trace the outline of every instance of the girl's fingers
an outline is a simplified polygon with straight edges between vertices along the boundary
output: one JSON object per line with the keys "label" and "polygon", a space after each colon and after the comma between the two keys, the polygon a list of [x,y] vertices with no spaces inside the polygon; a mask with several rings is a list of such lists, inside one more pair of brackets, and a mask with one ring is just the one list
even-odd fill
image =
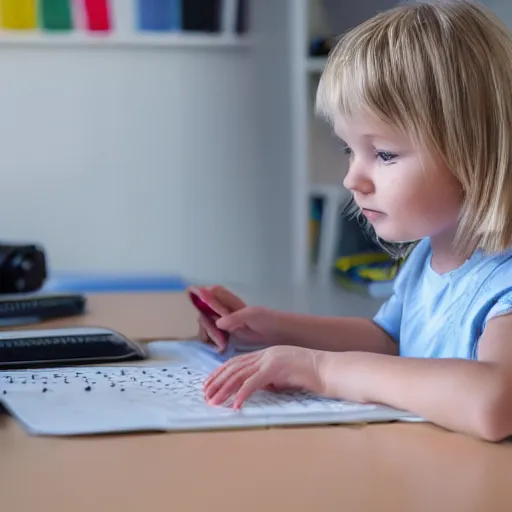
{"label": "girl's fingers", "polygon": [[224,386],[226,382],[230,380],[232,376],[236,375],[244,370],[248,365],[231,365],[227,365],[223,372],[219,373],[217,377],[206,384],[205,383],[204,392],[206,400],[211,400]]}
{"label": "girl's fingers", "polygon": [[204,383],[203,388],[204,392],[207,397],[211,396],[213,389],[217,389],[224,380],[229,377],[232,373],[245,366],[246,365],[241,364],[240,365],[236,359],[232,359],[222,365],[218,368],[211,374],[207,378]]}
{"label": "girl's fingers", "polygon": [[256,361],[255,354],[247,354],[247,355],[235,357],[218,368],[205,380],[203,389],[207,397],[211,397],[214,392],[219,389],[232,373],[236,372],[240,368],[246,367],[252,364]]}
{"label": "girl's fingers", "polygon": [[200,288],[199,290],[200,296],[218,315],[222,316],[228,314],[232,312],[228,305],[223,302],[222,298],[218,298],[215,293],[211,291],[207,288]]}
{"label": "girl's fingers", "polygon": [[207,337],[216,345],[220,352],[222,352],[226,349],[227,345],[227,340],[221,331],[217,328],[213,322],[204,315],[201,314],[198,321],[200,326],[205,332]]}
{"label": "girl's fingers", "polygon": [[239,365],[246,366],[256,360],[258,356],[256,353],[250,353],[238,356],[237,356],[229,360],[214,370],[206,379],[203,386],[205,389],[210,386],[212,382],[220,378],[222,374],[230,370],[234,367],[238,367]]}
{"label": "girl's fingers", "polygon": [[201,322],[201,320],[202,319],[198,318],[199,329],[198,338],[202,341],[206,343],[212,341],[209,337],[204,327]]}
{"label": "girl's fingers", "polygon": [[247,313],[246,309],[242,309],[230,314],[218,318],[215,322],[216,327],[225,331],[232,332],[242,329],[246,327],[246,321]]}
{"label": "girl's fingers", "polygon": [[257,373],[260,367],[256,362],[251,365],[242,367],[233,372],[229,376],[208,398],[210,403],[213,405],[219,405],[225,402],[241,388],[246,380],[250,378],[253,374]]}
{"label": "girl's fingers", "polygon": [[238,390],[234,398],[233,403],[233,409],[240,409],[244,401],[248,399],[253,393],[268,386],[268,380],[264,372],[260,371],[260,372],[255,371],[246,379]]}
{"label": "girl's fingers", "polygon": [[198,338],[205,343],[213,345],[217,345],[209,335],[203,321],[202,321],[201,317],[198,317],[198,321],[199,329]]}
{"label": "girl's fingers", "polygon": [[210,297],[215,298],[219,302],[225,306],[229,312],[232,312],[245,307],[246,305],[244,301],[227,289],[221,286],[214,286],[206,289],[206,294]]}

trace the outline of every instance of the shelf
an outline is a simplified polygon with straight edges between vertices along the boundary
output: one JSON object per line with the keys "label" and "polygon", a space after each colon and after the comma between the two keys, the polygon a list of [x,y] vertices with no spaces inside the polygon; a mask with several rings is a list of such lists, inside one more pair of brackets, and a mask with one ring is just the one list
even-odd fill
{"label": "shelf", "polygon": [[308,73],[317,74],[321,74],[324,70],[327,59],[322,57],[311,57],[306,60],[306,70]]}
{"label": "shelf", "polygon": [[175,47],[236,48],[249,46],[248,38],[225,34],[179,33],[156,34],[150,33],[124,34],[115,33],[103,34],[80,33],[78,32],[61,34],[34,32],[28,33],[10,33],[0,32],[0,45],[66,46],[67,45],[99,46],[162,47]]}

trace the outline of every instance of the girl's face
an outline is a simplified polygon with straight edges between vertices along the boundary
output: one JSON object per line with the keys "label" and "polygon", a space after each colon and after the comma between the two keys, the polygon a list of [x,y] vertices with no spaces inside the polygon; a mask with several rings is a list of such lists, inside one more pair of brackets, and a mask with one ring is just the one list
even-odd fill
{"label": "girl's face", "polygon": [[456,230],[462,197],[461,187],[450,171],[440,162],[432,158],[427,151],[415,147],[407,136],[386,123],[372,117],[346,119],[339,115],[335,120],[335,132],[347,145],[347,151],[350,155],[350,166],[344,184],[353,194],[357,204],[380,238],[390,242],[404,242],[415,241],[426,237],[451,245]]}

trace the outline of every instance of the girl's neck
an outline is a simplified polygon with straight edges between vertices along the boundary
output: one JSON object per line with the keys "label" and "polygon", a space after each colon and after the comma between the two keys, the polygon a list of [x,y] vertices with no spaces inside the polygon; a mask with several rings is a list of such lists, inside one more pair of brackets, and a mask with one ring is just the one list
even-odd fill
{"label": "girl's neck", "polygon": [[453,271],[463,265],[467,261],[468,257],[456,252],[454,249],[454,233],[444,233],[434,236],[430,239],[432,251],[431,267],[436,273],[441,274]]}

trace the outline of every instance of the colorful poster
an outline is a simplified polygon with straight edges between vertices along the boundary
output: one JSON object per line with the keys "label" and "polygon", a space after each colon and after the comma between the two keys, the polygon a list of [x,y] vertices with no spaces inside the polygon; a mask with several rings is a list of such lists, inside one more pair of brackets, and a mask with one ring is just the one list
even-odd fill
{"label": "colorful poster", "polygon": [[37,28],[37,7],[36,0],[0,0],[0,23],[2,28],[9,30],[32,30]]}

